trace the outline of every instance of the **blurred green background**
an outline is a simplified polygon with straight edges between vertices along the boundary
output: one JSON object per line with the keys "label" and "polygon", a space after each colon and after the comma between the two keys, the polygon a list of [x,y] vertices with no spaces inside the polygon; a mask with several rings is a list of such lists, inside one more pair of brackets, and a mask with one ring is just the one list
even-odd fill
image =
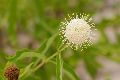
{"label": "blurred green background", "polygon": [[[8,61],[7,57],[9,56],[7,55],[16,55],[14,54],[19,53],[24,54],[21,52],[28,51],[39,52],[39,53],[43,52],[46,57],[52,55],[57,50],[59,42],[60,42],[59,37],[54,37],[55,33],[56,35],[60,26],[60,22],[63,21],[67,14],[78,13],[83,13],[90,14],[92,17],[98,31],[96,31],[96,35],[93,41],[94,44],[83,51],[75,51],[70,48],[68,48],[64,51],[62,56],[65,63],[69,64],[72,67],[70,68],[77,74],[73,75],[69,74],[65,71],[65,73],[63,70],[63,80],[120,80],[120,27],[120,0],[0,0],[0,71],[1,77],[3,74],[3,70],[5,66]],[[19,80],[56,80],[55,68],[55,64],[51,63],[48,63],[34,73],[23,79],[22,78]],[[33,58],[25,59],[29,56],[25,55],[24,56],[21,60],[15,62],[16,58],[12,60],[20,67],[20,69],[26,70],[27,67],[28,69],[26,75],[29,73],[29,70],[34,68],[30,66],[32,62],[34,63],[36,59]],[[75,77],[74,79],[73,76]]]}

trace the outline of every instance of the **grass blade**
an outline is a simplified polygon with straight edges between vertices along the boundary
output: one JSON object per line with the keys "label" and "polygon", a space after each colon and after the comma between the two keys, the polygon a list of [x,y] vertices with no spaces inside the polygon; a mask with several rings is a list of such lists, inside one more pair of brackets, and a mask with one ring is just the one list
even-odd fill
{"label": "grass blade", "polygon": [[19,0],[11,0],[8,14],[9,15],[8,18],[8,31],[10,42],[11,40],[14,45],[16,42],[16,27],[17,13],[17,1]]}

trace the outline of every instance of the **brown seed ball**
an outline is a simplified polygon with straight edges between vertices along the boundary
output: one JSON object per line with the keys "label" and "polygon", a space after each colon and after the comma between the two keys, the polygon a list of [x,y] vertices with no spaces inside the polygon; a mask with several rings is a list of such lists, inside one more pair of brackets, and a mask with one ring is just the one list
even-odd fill
{"label": "brown seed ball", "polygon": [[7,68],[6,69],[4,73],[4,75],[7,79],[8,77],[8,80],[18,80],[20,70],[19,69],[14,63],[13,65],[12,65]]}

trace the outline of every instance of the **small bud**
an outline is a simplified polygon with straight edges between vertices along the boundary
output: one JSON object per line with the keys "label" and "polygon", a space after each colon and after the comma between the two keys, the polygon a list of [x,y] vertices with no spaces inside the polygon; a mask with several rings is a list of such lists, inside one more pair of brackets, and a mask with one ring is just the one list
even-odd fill
{"label": "small bud", "polygon": [[15,64],[12,64],[12,65],[5,69],[4,76],[9,80],[18,80],[20,70],[19,69]]}

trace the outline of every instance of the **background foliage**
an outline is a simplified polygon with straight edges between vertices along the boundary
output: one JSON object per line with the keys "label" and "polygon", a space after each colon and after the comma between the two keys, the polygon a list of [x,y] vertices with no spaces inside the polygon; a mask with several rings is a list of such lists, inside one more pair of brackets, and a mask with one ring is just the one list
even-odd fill
{"label": "background foliage", "polygon": [[[99,68],[103,66],[96,60],[100,56],[105,57],[119,63],[120,61],[120,27],[119,28],[120,20],[120,5],[120,1],[118,0],[111,2],[109,2],[113,0],[0,0],[0,80],[5,80],[3,76],[4,69],[7,63],[16,63],[19,68],[21,69],[20,78],[19,80],[56,80],[54,79],[61,80],[80,80],[82,76],[78,76],[76,69],[80,61],[84,61],[85,67],[89,74],[92,78],[92,80],[95,79],[97,73]],[[62,20],[66,17],[69,12],[69,14],[76,13],[87,13],[94,17],[93,18],[95,24],[98,29],[99,34],[97,38],[97,42],[94,45],[83,51],[75,51],[68,48],[61,52],[62,54],[63,55],[58,55],[56,59],[55,58],[55,57],[49,60],[49,57],[54,54],[59,52],[58,46],[60,45],[60,42],[58,34],[59,25]],[[108,36],[105,32],[109,33],[110,34]],[[43,62],[42,66],[38,65]],[[105,30],[109,29],[108,32]],[[110,37],[114,35],[112,38]]]}

